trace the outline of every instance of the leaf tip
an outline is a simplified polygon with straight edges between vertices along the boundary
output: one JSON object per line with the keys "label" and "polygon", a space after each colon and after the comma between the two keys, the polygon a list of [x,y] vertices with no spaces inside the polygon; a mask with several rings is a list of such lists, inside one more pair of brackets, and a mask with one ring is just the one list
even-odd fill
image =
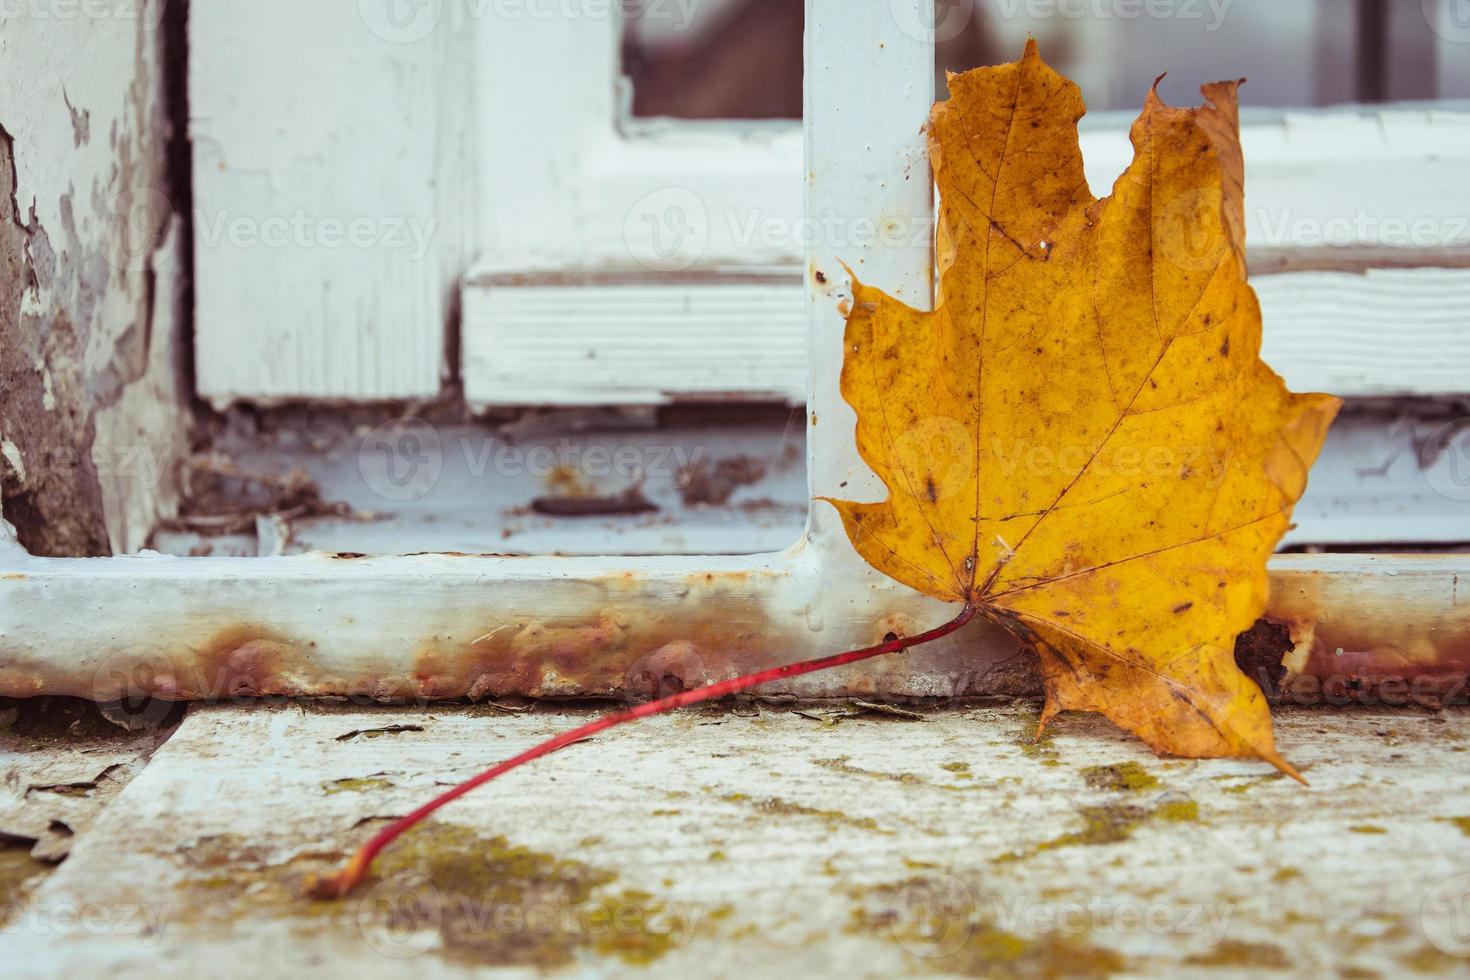
{"label": "leaf tip", "polygon": [[1292,778],[1305,787],[1310,787],[1309,783],[1302,774],[1283,757],[1273,749],[1262,754],[1262,758],[1273,765],[1282,773]]}
{"label": "leaf tip", "polygon": [[1145,100],[1145,109],[1158,109],[1167,108],[1167,104],[1165,104],[1158,94],[1158,87],[1168,73],[1165,72],[1158,75],[1151,84]]}

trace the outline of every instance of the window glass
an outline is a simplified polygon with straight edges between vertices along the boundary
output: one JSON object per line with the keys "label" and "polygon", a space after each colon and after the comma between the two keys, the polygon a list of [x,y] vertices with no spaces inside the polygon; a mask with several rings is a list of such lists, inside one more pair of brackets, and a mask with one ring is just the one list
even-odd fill
{"label": "window glass", "polygon": [[[1035,35],[1048,62],[1080,84],[1092,110],[1136,110],[1155,75],[1169,72],[1160,89],[1166,102],[1195,102],[1200,82],[1245,75],[1244,103],[1256,107],[1312,106],[1348,102],[1470,97],[1470,13],[1463,31],[1455,31],[1455,0],[1437,14],[1436,0],[973,0],[937,0],[934,16],[939,94],[943,98],[944,72],[1015,59],[1028,35]],[[623,67],[632,84],[632,114],[693,119],[800,118],[803,0],[628,0]]]}

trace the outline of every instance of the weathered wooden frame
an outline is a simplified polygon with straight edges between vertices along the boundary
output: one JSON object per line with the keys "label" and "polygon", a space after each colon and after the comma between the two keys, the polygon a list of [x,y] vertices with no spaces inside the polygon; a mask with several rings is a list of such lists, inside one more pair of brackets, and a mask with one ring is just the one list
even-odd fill
{"label": "weathered wooden frame", "polygon": [[[586,404],[646,404],[725,397],[803,399],[805,350],[792,327],[804,288],[796,185],[799,160],[781,129],[675,123],[631,128],[618,116],[615,22],[582,18],[528,25],[481,24],[477,38],[484,91],[477,131],[485,180],[479,216],[485,247],[465,277],[461,301],[464,392],[471,407]],[[1470,304],[1470,215],[1452,213],[1470,157],[1470,114],[1461,103],[1249,112],[1241,128],[1251,192],[1246,215],[1251,267],[1268,328],[1266,355],[1293,387],[1355,397],[1459,395],[1470,368],[1470,333],[1463,309]],[[1080,140],[1092,187],[1106,188],[1131,158],[1127,112],[1086,118]],[[703,235],[701,248],[667,268],[658,267],[626,233],[629,224],[682,213],[691,211]],[[527,83],[557,92],[551,104],[528,104],[515,95]],[[587,84],[559,86],[569,46]],[[766,226],[785,235],[737,242],[731,230]],[[826,250],[846,255],[852,236],[838,230]],[[550,361],[561,366],[553,379],[537,367]],[[545,134],[544,119],[557,119],[556,133]]]}
{"label": "weathered wooden frame", "polygon": [[[0,695],[70,694],[106,701],[127,697],[344,696],[389,701],[512,693],[554,696],[641,694],[660,684],[694,685],[750,669],[841,650],[944,622],[953,610],[884,578],[857,557],[830,508],[814,503],[804,538],[783,553],[738,557],[577,558],[432,555],[373,557],[327,554],[266,558],[174,558],[148,554],[105,559],[38,559],[0,538]],[[932,220],[931,182],[920,128],[930,108],[931,43],[898,30],[888,4],[854,5],[843,0],[808,0],[806,108],[807,213],[928,225]],[[1271,616],[1292,627],[1294,669],[1325,687],[1324,698],[1351,695],[1392,675],[1404,679],[1406,700],[1427,680],[1438,694],[1453,693],[1470,663],[1470,604],[1458,603],[1459,576],[1470,574],[1466,556],[1292,555],[1273,559]],[[839,256],[882,286],[920,305],[932,297],[931,249],[905,242],[834,257],[814,249],[807,262],[809,477],[812,495],[876,496],[882,490],[855,453],[852,413],[837,391],[843,321],[836,304],[845,282]],[[1013,642],[979,624],[948,640],[898,656],[795,680],[785,690],[804,695],[946,696],[1033,690],[1035,684]]]}

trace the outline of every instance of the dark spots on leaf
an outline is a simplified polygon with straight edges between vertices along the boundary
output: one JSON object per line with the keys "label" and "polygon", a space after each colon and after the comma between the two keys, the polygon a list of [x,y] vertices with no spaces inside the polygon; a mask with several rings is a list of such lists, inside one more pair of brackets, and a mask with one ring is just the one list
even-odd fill
{"label": "dark spots on leaf", "polygon": [[926,496],[931,503],[937,502],[937,489],[933,481],[932,477],[926,477]]}
{"label": "dark spots on leaf", "polygon": [[1177,615],[1189,610],[1193,605],[1193,601],[1186,601],[1172,608],[1171,612]]}
{"label": "dark spots on leaf", "polygon": [[1222,342],[1219,352],[1223,356],[1228,356],[1230,349],[1230,341],[1228,337]]}

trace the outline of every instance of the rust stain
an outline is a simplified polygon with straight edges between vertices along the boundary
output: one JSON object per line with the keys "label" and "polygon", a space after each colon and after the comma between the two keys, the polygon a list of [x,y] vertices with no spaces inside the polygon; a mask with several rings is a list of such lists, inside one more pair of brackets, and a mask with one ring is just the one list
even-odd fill
{"label": "rust stain", "polygon": [[5,573],[0,575],[0,580],[26,581],[29,577],[23,573]]}
{"label": "rust stain", "polygon": [[311,645],[300,645],[273,631],[247,625],[241,625],[217,632],[195,651],[194,678],[184,678],[184,696],[192,698],[217,698],[295,693],[307,685],[293,684],[287,664],[303,660]]}
{"label": "rust stain", "polygon": [[911,636],[922,631],[925,627],[920,626],[912,616],[904,613],[892,613],[877,620],[866,638],[869,644],[878,644],[890,639]]}
{"label": "rust stain", "polygon": [[716,593],[633,611],[611,607],[587,619],[536,618],[504,626],[478,637],[433,637],[423,644],[410,673],[414,696],[431,698],[520,694],[535,697],[611,696],[628,693],[646,694],[693,688],[773,663],[785,645],[755,598],[722,589]]}
{"label": "rust stain", "polygon": [[[184,657],[155,652],[140,659],[137,668],[118,677],[121,696],[148,695],[170,700],[208,700],[277,695],[310,695],[320,686],[306,679],[301,666],[309,656],[312,644],[297,643],[275,631],[251,624],[239,624],[212,633],[201,644],[189,646]],[[99,676],[99,693],[111,678]]]}
{"label": "rust stain", "polygon": [[1286,576],[1274,581],[1268,617],[1287,626],[1297,647],[1286,659],[1291,672],[1281,684],[1280,698],[1288,703],[1311,705],[1325,704],[1438,705],[1470,703],[1470,610],[1446,600],[1458,584],[1430,577],[1410,586],[1390,585],[1388,579],[1369,575],[1344,580],[1319,571]]}
{"label": "rust stain", "polygon": [[[529,603],[523,616],[450,606],[433,634],[420,638],[410,657],[375,649],[326,651],[278,624],[225,621],[205,615],[160,634],[151,647],[97,652],[96,658],[64,667],[0,655],[0,696],[68,693],[100,700],[145,696],[168,700],[340,696],[383,702],[524,695],[534,697],[660,696],[821,652],[822,624],[807,610],[773,617],[765,599],[780,590],[780,571],[698,572],[660,583],[628,570],[599,582],[582,611],[553,616]],[[1451,577],[1423,576],[1390,589],[1376,578],[1293,573],[1274,577],[1262,658],[1250,662],[1275,674],[1284,650],[1287,675],[1272,694],[1282,701],[1305,704],[1434,704],[1470,702],[1470,605],[1450,603]],[[1019,647],[976,654],[978,634],[954,646],[919,649],[846,671],[832,694],[895,698],[923,686],[941,694],[1038,694],[1033,655]],[[902,606],[883,608],[851,638],[857,645],[912,634],[925,626]],[[355,676],[335,676],[322,661],[352,664]]]}

